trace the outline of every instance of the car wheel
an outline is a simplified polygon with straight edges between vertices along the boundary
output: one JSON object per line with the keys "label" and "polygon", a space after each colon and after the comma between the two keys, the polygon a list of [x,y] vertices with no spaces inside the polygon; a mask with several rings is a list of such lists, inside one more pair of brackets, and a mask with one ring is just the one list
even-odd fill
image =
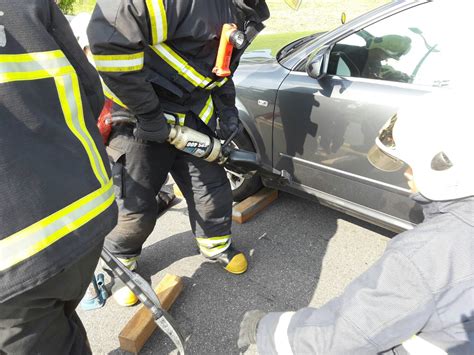
{"label": "car wheel", "polygon": [[[233,198],[234,202],[239,202],[252,195],[262,188],[263,186],[260,176],[256,175],[257,174],[248,176],[231,170],[231,169],[226,168],[226,173],[231,185]],[[250,151],[256,151],[247,133],[244,131],[232,140],[230,144],[235,148]]]}

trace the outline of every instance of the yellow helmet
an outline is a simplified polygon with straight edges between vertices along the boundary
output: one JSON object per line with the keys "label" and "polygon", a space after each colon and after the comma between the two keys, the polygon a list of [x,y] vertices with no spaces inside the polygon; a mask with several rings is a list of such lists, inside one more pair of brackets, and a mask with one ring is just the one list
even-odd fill
{"label": "yellow helmet", "polygon": [[411,40],[409,37],[398,35],[384,35],[386,36],[376,37],[372,39],[368,47],[369,50],[378,48],[385,52],[388,56],[397,60],[403,55],[409,52],[411,48]]}

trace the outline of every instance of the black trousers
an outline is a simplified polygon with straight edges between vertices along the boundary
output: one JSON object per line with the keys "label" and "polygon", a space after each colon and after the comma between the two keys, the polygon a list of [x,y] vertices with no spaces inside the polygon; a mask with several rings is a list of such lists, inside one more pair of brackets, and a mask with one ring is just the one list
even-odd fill
{"label": "black trousers", "polygon": [[[117,226],[106,238],[105,244],[110,251],[119,257],[128,258],[140,255],[143,244],[154,228],[157,216],[157,202],[155,197],[170,173],[183,194],[187,202],[191,227],[195,237],[206,238],[231,235],[232,195],[231,188],[224,169],[216,163],[210,163],[178,150],[168,143],[159,144],[152,142],[140,141],[133,137],[132,129],[129,125],[115,126],[107,151],[111,160],[113,177],[116,190],[117,203],[119,207],[119,217]],[[194,127],[187,123],[192,128],[208,134],[212,134],[202,122],[194,122]]]}
{"label": "black trousers", "polygon": [[47,355],[64,354],[91,354],[86,332],[75,310],[90,283],[102,249],[102,243],[77,262],[44,283],[3,303],[0,303],[0,354],[43,354]]}

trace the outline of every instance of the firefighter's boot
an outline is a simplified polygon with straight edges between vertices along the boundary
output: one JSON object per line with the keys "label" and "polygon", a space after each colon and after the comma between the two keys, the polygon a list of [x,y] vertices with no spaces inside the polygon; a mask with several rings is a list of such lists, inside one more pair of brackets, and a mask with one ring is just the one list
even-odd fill
{"label": "firefighter's boot", "polygon": [[234,249],[231,244],[231,246],[223,252],[219,254],[212,259],[214,259],[223,266],[225,270],[233,274],[240,274],[244,273],[247,269],[248,265],[247,260],[243,252]]}
{"label": "firefighter's boot", "polygon": [[[113,297],[118,304],[125,307],[135,305],[138,301],[137,297],[119,278],[112,274],[114,282],[112,288],[112,293]],[[137,268],[137,257],[131,258],[117,258],[131,271],[135,271]]]}

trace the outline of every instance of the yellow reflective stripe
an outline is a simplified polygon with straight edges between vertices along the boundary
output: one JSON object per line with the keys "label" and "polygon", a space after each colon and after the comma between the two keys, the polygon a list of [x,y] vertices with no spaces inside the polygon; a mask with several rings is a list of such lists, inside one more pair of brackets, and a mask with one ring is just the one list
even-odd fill
{"label": "yellow reflective stripe", "polygon": [[19,81],[35,80],[53,77],[53,76],[69,74],[74,72],[74,70],[67,59],[61,51],[49,51],[51,52],[38,53],[16,54],[0,55],[0,83]]}
{"label": "yellow reflective stripe", "polygon": [[177,114],[179,122],[177,123],[181,126],[184,126],[186,114],[178,113]]}
{"label": "yellow reflective stripe", "polygon": [[217,255],[228,249],[231,244],[231,240],[229,237],[229,240],[224,244],[218,245],[211,248],[210,248],[200,245],[199,246],[201,253],[207,257],[212,257]]}
{"label": "yellow reflective stripe", "polygon": [[209,85],[205,87],[205,89],[210,90],[214,89],[216,87],[220,87],[224,85],[228,80],[228,78],[225,78],[219,81],[216,81]]}
{"label": "yellow reflective stripe", "polygon": [[93,171],[101,186],[105,185],[109,179],[104,165],[100,155],[94,142],[88,131],[84,121],[83,108],[78,81],[77,74],[73,73],[71,75],[56,77],[54,78],[56,83],[59,99],[66,123],[69,128],[83,146],[88,156]]}
{"label": "yellow reflective stripe", "polygon": [[78,79],[77,75],[62,51],[56,49],[55,51],[32,53],[0,55],[0,83],[16,81],[34,80],[48,78],[54,78],[58,93],[60,104],[68,127],[79,140],[85,149],[89,158],[93,172],[101,185],[105,185],[108,180],[108,175],[101,157],[94,142],[87,129],[84,120],[82,101]]}
{"label": "yellow reflective stripe", "polygon": [[42,79],[49,78],[57,76],[71,74],[75,72],[72,66],[67,67],[41,70],[29,72],[20,72],[4,73],[0,73],[0,83],[4,83],[18,81],[26,81]]}
{"label": "yellow reflective stripe", "polygon": [[221,236],[208,238],[202,237],[197,237],[195,238],[200,247],[211,248],[228,243],[231,238],[231,235],[224,235],[226,236]]}
{"label": "yellow reflective stripe", "polygon": [[174,125],[178,125],[183,126],[185,121],[185,118],[186,114],[180,113],[164,113],[164,115],[167,121],[167,123]]}
{"label": "yellow reflective stripe", "polygon": [[158,55],[169,65],[174,69],[183,77],[193,85],[198,86],[203,88],[207,86],[213,80],[209,78],[204,76],[198,72],[173,50],[167,45],[162,43],[149,47]]}
{"label": "yellow reflective stripe", "polygon": [[214,107],[213,103],[212,98],[210,95],[205,105],[201,111],[199,115],[200,119],[205,123],[208,124],[214,113]]}
{"label": "yellow reflective stripe", "polygon": [[0,63],[11,62],[17,63],[22,62],[36,62],[44,60],[48,60],[60,58],[65,58],[64,53],[60,50],[51,50],[53,51],[38,52],[19,54],[4,54],[0,55]]}
{"label": "yellow reflective stripe", "polygon": [[103,88],[104,94],[106,97],[115,103],[124,108],[128,108],[127,107],[108,87],[105,83],[101,80]]}
{"label": "yellow reflective stripe", "polygon": [[96,65],[96,70],[104,72],[119,72],[138,71],[142,69],[144,64],[144,52],[139,52],[139,53],[123,55],[93,55],[93,58]]}
{"label": "yellow reflective stripe", "polygon": [[109,207],[114,201],[115,197],[113,191],[113,181],[109,180],[107,184],[58,211],[14,234],[0,241],[0,271],[5,270],[21,262],[45,249],[65,236],[81,227],[88,222],[99,215]]}
{"label": "yellow reflective stripe", "polygon": [[164,5],[163,0],[146,0],[146,3],[150,19],[151,25],[152,45],[154,45],[163,42],[167,39],[168,31],[168,27],[166,15],[166,11]]}

